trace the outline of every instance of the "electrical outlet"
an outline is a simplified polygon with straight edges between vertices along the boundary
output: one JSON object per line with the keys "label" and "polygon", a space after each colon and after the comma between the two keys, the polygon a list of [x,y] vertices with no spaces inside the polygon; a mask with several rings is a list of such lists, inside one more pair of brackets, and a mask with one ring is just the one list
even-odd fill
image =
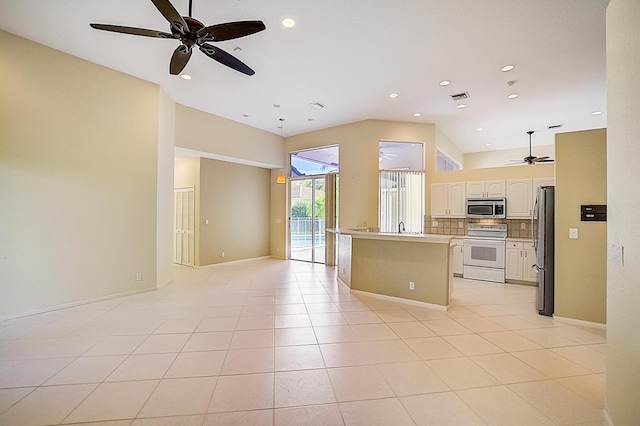
{"label": "electrical outlet", "polygon": [[136,281],[140,281],[142,280],[142,276],[140,272],[137,272],[135,275],[135,277]]}
{"label": "electrical outlet", "polygon": [[410,283],[409,281],[409,290],[415,290],[415,282],[411,281]]}
{"label": "electrical outlet", "polygon": [[221,252],[221,257],[224,258],[225,256],[225,252],[223,252],[225,251]]}
{"label": "electrical outlet", "polygon": [[432,221],[432,227],[438,227],[438,221]]}
{"label": "electrical outlet", "polygon": [[569,238],[572,239],[577,239],[578,237],[578,228],[569,228]]}
{"label": "electrical outlet", "polygon": [[459,221],[458,224],[458,228],[462,228],[460,229],[464,228],[464,223],[463,221]]}
{"label": "electrical outlet", "polygon": [[521,223],[521,228],[522,230],[526,230],[526,225],[528,225],[524,222]]}

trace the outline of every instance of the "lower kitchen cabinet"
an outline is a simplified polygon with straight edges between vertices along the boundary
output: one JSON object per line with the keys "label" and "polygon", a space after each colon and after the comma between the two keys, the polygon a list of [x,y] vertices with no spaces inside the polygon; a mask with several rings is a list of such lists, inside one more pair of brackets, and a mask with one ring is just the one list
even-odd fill
{"label": "lower kitchen cabinet", "polygon": [[451,243],[455,245],[452,249],[452,270],[453,274],[462,276],[463,272],[463,239],[453,239]]}
{"label": "lower kitchen cabinet", "polygon": [[532,266],[536,261],[535,251],[532,243],[527,242],[507,241],[506,246],[505,269],[505,279],[510,280],[532,282],[537,282],[537,274],[533,271]]}

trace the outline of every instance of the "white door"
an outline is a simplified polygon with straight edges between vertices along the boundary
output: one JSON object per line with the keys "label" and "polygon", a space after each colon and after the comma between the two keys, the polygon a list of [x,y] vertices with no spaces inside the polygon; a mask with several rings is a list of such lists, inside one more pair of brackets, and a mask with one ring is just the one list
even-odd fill
{"label": "white door", "polygon": [[180,188],[174,189],[174,206],[175,210],[174,219],[174,263],[190,266],[194,266],[195,256],[195,192],[193,187],[188,188]]}

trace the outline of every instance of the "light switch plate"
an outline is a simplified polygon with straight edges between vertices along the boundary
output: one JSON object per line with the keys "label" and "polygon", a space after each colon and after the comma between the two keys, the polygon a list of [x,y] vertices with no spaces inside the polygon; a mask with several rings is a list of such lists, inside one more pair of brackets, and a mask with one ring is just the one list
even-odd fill
{"label": "light switch plate", "polygon": [[615,244],[611,244],[609,253],[610,253],[612,263],[617,266],[624,266],[624,247],[620,245]]}
{"label": "light switch plate", "polygon": [[578,228],[569,228],[569,238],[572,239],[578,239]]}

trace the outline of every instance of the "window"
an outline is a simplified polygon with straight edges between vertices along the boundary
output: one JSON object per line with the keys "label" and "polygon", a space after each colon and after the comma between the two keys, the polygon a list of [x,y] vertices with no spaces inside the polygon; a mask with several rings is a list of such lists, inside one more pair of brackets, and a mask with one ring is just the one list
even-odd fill
{"label": "window", "polygon": [[461,165],[455,160],[439,149],[437,149],[437,158],[436,171],[440,172],[441,171],[461,170]]}
{"label": "window", "polygon": [[294,152],[290,154],[291,173],[290,176],[293,177],[319,175],[331,173],[338,173],[339,167],[338,159],[339,155],[338,146],[328,146],[326,147],[316,148],[307,150]]}
{"label": "window", "polygon": [[395,142],[384,142],[380,141],[379,146],[379,232],[398,232],[400,223],[404,223],[404,232],[422,233],[424,225],[424,192],[423,143]]}
{"label": "window", "polygon": [[379,224],[380,232],[398,232],[400,223],[404,223],[404,232],[423,233],[424,197],[424,172],[388,171],[380,171],[379,188]]}

